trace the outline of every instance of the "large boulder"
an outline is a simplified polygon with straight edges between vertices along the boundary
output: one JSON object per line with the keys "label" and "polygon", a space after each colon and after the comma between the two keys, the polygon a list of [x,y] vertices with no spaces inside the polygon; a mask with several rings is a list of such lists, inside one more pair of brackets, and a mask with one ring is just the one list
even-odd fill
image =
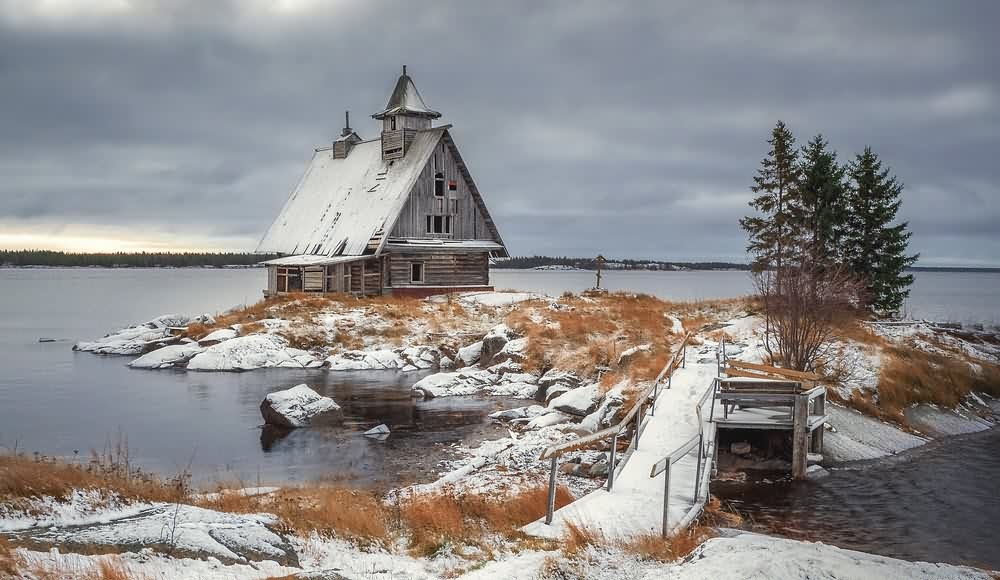
{"label": "large boulder", "polygon": [[237,371],[276,367],[300,367],[304,366],[288,352],[284,340],[276,336],[268,334],[255,334],[234,338],[214,345],[193,357],[187,366],[187,370],[208,371]]}
{"label": "large boulder", "polygon": [[139,355],[154,349],[168,342],[176,339],[170,329],[186,325],[190,321],[188,317],[172,314],[160,316],[145,323],[124,328],[93,341],[82,341],[75,344],[73,350],[103,354],[126,355]]}
{"label": "large boulder", "polygon": [[571,390],[553,399],[549,402],[548,407],[567,414],[579,417],[585,417],[594,411],[602,399],[602,394],[597,383],[589,386],[581,387]]}
{"label": "large boulder", "polygon": [[494,357],[503,350],[507,343],[518,338],[516,333],[505,324],[499,324],[491,329],[483,339],[481,352],[479,360],[480,365],[485,367],[503,361],[498,360],[494,361]]}
{"label": "large boulder", "polygon": [[342,420],[343,416],[341,407],[329,397],[322,396],[303,383],[289,389],[268,394],[262,402],[260,407],[265,423],[285,428],[295,428],[336,423]]}
{"label": "large boulder", "polygon": [[459,349],[457,354],[457,358],[462,364],[462,366],[471,366],[479,362],[483,347],[483,341],[477,341],[477,342]]}
{"label": "large boulder", "polygon": [[237,337],[238,331],[232,328],[221,328],[223,329],[218,329],[198,340],[198,343],[204,346],[210,346]]}
{"label": "large boulder", "polygon": [[181,344],[169,345],[150,352],[134,360],[127,365],[132,368],[149,369],[155,369],[166,368],[181,365],[206,349],[196,344],[186,343]]}

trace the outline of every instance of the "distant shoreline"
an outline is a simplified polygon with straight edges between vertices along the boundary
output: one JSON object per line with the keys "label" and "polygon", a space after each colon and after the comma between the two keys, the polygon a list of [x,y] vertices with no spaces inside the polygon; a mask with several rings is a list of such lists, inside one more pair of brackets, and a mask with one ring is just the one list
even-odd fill
{"label": "distant shoreline", "polygon": [[[183,266],[161,265],[142,266],[124,265],[107,266],[103,265],[20,265],[0,264],[0,270],[30,270],[75,269],[125,270],[132,269],[257,269],[264,268],[264,264],[196,265]],[[724,272],[748,272],[749,268],[744,265],[734,265],[730,267],[703,267],[689,266],[682,263],[674,263],[678,268],[668,269],[644,268],[640,267],[620,268],[604,268],[605,273],[620,272]],[[910,272],[993,273],[1000,273],[1000,267],[912,267],[905,270]],[[553,272],[592,272],[596,269],[583,267],[561,268],[508,266],[502,265],[491,265],[490,270]]]}

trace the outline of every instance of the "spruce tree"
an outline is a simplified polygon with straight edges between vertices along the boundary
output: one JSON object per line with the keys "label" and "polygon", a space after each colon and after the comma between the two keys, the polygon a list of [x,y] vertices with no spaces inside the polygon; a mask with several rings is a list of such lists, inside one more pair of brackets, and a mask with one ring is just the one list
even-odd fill
{"label": "spruce tree", "polygon": [[819,133],[801,149],[799,165],[798,204],[793,208],[798,229],[803,238],[799,241],[811,260],[827,264],[837,262],[839,245],[845,219],[846,171],[838,162],[836,152],[828,148],[829,144]]}
{"label": "spruce tree", "polygon": [[760,271],[773,267],[780,273],[782,268],[792,264],[797,257],[796,241],[798,237],[797,230],[798,185],[799,179],[798,154],[794,137],[780,119],[773,130],[768,142],[772,148],[762,161],[751,190],[757,196],[749,203],[760,215],[743,217],[740,221],[741,227],[748,233],[749,241],[747,250],[753,257],[752,266],[755,271]]}
{"label": "spruce tree", "polygon": [[918,255],[906,255],[910,234],[907,230],[908,222],[894,224],[901,201],[902,185],[881,162],[869,146],[857,156],[847,168],[850,180],[847,199],[849,210],[845,226],[843,243],[844,257],[853,271],[864,279],[869,307],[878,314],[897,314],[908,294],[914,276],[904,273],[906,268],[916,262]]}

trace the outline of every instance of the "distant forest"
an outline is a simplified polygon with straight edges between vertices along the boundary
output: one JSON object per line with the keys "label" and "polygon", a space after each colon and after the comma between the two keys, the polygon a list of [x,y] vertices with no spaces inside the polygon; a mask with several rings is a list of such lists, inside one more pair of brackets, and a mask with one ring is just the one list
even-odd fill
{"label": "distant forest", "polygon": [[[603,268],[611,270],[748,270],[749,266],[745,264],[722,262],[672,262],[652,260],[617,259],[607,259]],[[494,267],[508,269],[526,269],[549,266],[575,268],[586,270],[596,270],[596,258],[581,258],[538,256],[521,256],[498,261]]]}
{"label": "distant forest", "polygon": [[97,267],[116,268],[139,267],[205,267],[252,266],[262,261],[274,258],[277,255],[245,253],[145,253],[70,253],[59,251],[37,250],[0,250],[0,267],[23,267],[30,266],[53,267]]}

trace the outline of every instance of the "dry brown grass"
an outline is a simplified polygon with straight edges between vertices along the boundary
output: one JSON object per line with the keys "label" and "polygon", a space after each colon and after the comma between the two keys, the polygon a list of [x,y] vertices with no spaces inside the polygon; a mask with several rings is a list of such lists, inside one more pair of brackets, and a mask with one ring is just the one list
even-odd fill
{"label": "dry brown grass", "polygon": [[[388,505],[377,492],[334,485],[322,485],[283,489],[271,494],[251,496],[235,493],[221,493],[197,502],[199,506],[226,512],[245,513],[269,512],[278,516],[284,530],[301,534],[315,533],[346,538],[364,545],[373,544],[386,545],[394,537],[404,536],[412,553],[424,556],[431,555],[445,545],[484,545],[484,538],[492,534],[520,540],[519,528],[543,516],[546,510],[547,487],[528,488],[507,496],[456,493],[422,494],[398,498]],[[574,499],[567,489],[560,487],[557,491],[556,506],[562,508]]]}
{"label": "dry brown grass", "polygon": [[118,556],[102,556],[94,559],[94,563],[76,564],[67,562],[59,563],[26,562],[15,559],[13,572],[3,578],[30,578],[34,580],[147,580],[151,577],[144,574],[130,570],[121,560]]}
{"label": "dry brown grass", "polygon": [[[420,556],[430,556],[446,545],[464,544],[481,546],[485,535],[498,534],[508,537],[520,537],[519,528],[543,516],[546,510],[547,488],[540,486],[523,490],[505,497],[495,495],[446,493],[416,496],[404,499],[399,506],[399,515],[402,526],[408,536],[411,552]],[[558,487],[556,497],[557,509],[571,502],[574,498],[566,488]]]}
{"label": "dry brown grass", "polygon": [[978,370],[965,360],[934,353],[930,353],[911,347],[891,347],[885,351],[878,386],[878,406],[891,415],[901,416],[904,409],[912,405],[924,403],[953,408],[972,392],[985,392],[995,397],[1000,395],[1000,366],[980,362]]}
{"label": "dry brown grass", "polygon": [[710,527],[698,524],[678,531],[673,535],[666,537],[656,533],[646,533],[619,540],[610,540],[599,531],[569,522],[566,526],[566,532],[563,537],[562,552],[570,558],[577,556],[589,546],[616,548],[645,560],[653,560],[661,562],[672,562],[687,555],[706,540],[716,535]]}
{"label": "dry brown grass", "polygon": [[20,499],[47,496],[58,498],[67,498],[74,489],[93,489],[118,494],[121,498],[150,501],[176,501],[186,493],[186,477],[181,476],[174,480],[164,480],[152,475],[129,470],[126,464],[118,463],[96,456],[91,461],[76,465],[42,457],[29,457],[22,455],[0,454],[0,501],[15,502]]}
{"label": "dry brown grass", "polygon": [[17,572],[18,566],[14,552],[8,541],[4,537],[0,536],[0,578],[13,578]]}

